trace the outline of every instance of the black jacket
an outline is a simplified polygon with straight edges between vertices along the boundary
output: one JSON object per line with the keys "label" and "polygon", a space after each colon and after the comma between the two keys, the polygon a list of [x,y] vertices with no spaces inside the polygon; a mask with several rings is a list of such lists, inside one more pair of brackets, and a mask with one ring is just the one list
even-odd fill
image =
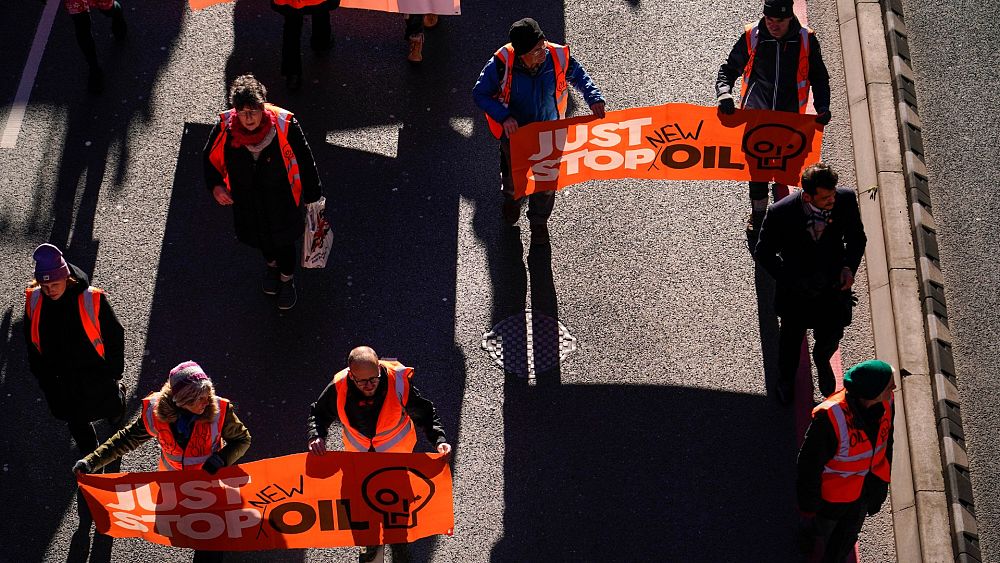
{"label": "black jacket", "polygon": [[[370,399],[364,396],[354,383],[349,380],[347,385],[348,393],[345,410],[351,426],[365,436],[370,437],[374,436],[378,417],[388,391],[388,379],[384,367],[380,367],[380,380],[374,396]],[[432,402],[422,397],[416,387],[411,384],[405,410],[416,426],[422,429],[428,441],[435,446],[447,441],[442,425]],[[337,389],[331,381],[325,388],[316,402],[312,404],[307,424],[308,437],[310,441],[317,437],[326,438],[330,424],[335,420],[339,420],[337,405]]]}
{"label": "black jacket", "polygon": [[814,241],[807,229],[807,216],[803,206],[801,190],[769,206],[763,221],[754,255],[756,259],[776,281],[775,310],[780,317],[798,310],[817,309],[850,294],[839,291],[841,270],[846,266],[855,274],[862,259],[867,241],[855,192],[846,188],[837,188],[835,201],[828,224],[818,241]]}
{"label": "black jacket", "polygon": [[[304,228],[302,214],[294,202],[280,150],[277,134],[260,154],[258,160],[254,160],[250,151],[242,147],[234,149],[228,141],[224,150],[225,160],[230,182],[235,233],[240,242],[256,248],[271,249],[293,243],[302,236]],[[288,140],[298,163],[302,188],[300,204],[315,202],[322,194],[322,188],[311,150],[297,121],[293,117],[288,134]],[[221,175],[209,160],[210,151],[222,128],[218,122],[210,134],[204,150],[204,175],[208,191],[223,183]]]}
{"label": "black jacket", "polygon": [[32,322],[29,317],[24,319],[24,333],[28,351],[29,368],[39,383],[53,416],[62,420],[96,420],[116,417],[124,411],[123,399],[120,395],[118,383],[124,373],[124,331],[106,295],[102,293],[98,316],[106,356],[101,358],[87,336],[80,318],[78,297],[89,285],[89,277],[77,267],[70,264],[71,275],[79,282],[70,285],[59,299],[54,301],[43,295],[39,322],[40,354],[31,341]]}
{"label": "black jacket", "polygon": [[[823,500],[821,493],[821,476],[824,466],[835,454],[839,444],[832,424],[826,415],[822,414],[811,421],[798,456],[797,494],[799,507],[803,512],[817,512],[825,516],[835,519],[845,511],[849,503],[830,503]],[[863,421],[865,433],[872,444],[876,443],[879,430],[879,425],[884,409],[880,403],[867,409],[848,395],[848,404],[854,414],[854,419]],[[866,477],[859,501],[866,503],[869,514],[877,513],[887,496],[888,484],[870,472]],[[886,444],[885,455],[891,466],[893,451],[893,435],[891,431]]]}
{"label": "black jacket", "polygon": [[[784,38],[776,39],[769,33],[762,18],[758,23],[759,35],[746,96],[741,103],[741,107],[751,109],[768,109],[798,113],[797,76],[800,41],[799,31],[802,26],[794,15]],[[822,58],[819,42],[814,34],[810,34],[809,65],[809,78],[816,111],[821,114],[829,109],[830,101],[829,75]],[[736,78],[742,75],[749,58],[749,53],[744,33],[740,34],[726,61],[720,68],[717,76],[716,89],[717,96],[731,94]]]}

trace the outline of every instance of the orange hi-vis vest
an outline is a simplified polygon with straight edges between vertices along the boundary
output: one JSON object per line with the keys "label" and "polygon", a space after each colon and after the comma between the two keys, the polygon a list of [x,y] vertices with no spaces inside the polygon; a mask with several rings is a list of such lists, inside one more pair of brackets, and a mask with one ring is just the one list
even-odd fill
{"label": "orange hi-vis vest", "polygon": [[[545,44],[548,49],[553,60],[556,84],[555,85],[554,97],[558,113],[560,119],[565,118],[568,102],[568,96],[566,78],[570,57],[568,46],[556,44],[546,41]],[[501,86],[496,98],[507,108],[510,100],[513,71],[513,67],[516,57],[512,44],[508,43],[497,51],[495,55],[504,65],[504,72],[501,78]],[[503,133],[503,126],[486,113],[486,118],[491,131],[496,138],[501,138]]]}
{"label": "orange hi-vis vest", "polygon": [[[810,85],[808,80],[809,68],[810,36],[815,32],[803,25],[799,30],[800,40],[800,46],[796,78],[798,106],[798,113],[805,113],[808,102],[809,89]],[[747,24],[745,28],[745,37],[749,55],[742,78],[741,99],[745,101],[759,36],[759,23]],[[774,88],[778,87],[776,82]]]}
{"label": "orange hi-vis vest", "polygon": [[189,439],[184,449],[178,444],[168,421],[162,420],[155,415],[156,406],[161,396],[157,392],[143,399],[143,421],[148,433],[159,441],[161,453],[159,464],[159,470],[200,469],[212,454],[221,449],[223,444],[222,433],[229,401],[220,397],[216,398],[219,408],[215,418],[209,421],[199,419],[195,420]]}
{"label": "orange hi-vis vest", "polygon": [[886,483],[890,482],[890,464],[885,455],[886,444],[892,430],[892,399],[883,402],[884,412],[880,420],[877,442],[873,447],[863,427],[854,423],[854,415],[848,405],[846,391],[841,389],[811,411],[814,418],[824,411],[832,423],[838,442],[837,451],[824,467],[821,483],[821,495],[825,501],[833,503],[847,503],[859,500],[866,475],[871,472]]}
{"label": "orange hi-vis vest", "polygon": [[411,453],[414,449],[417,439],[413,423],[405,410],[408,398],[413,369],[393,360],[379,360],[380,367],[385,368],[388,376],[388,387],[384,403],[379,414],[374,437],[366,437],[350,425],[346,412],[346,406],[348,391],[348,368],[343,369],[334,376],[333,381],[337,394],[337,408],[342,427],[343,444],[346,451],[365,452],[373,451],[380,452]]}
{"label": "orange hi-vis vest", "polygon": [[320,4],[327,0],[273,0],[275,4],[280,5],[287,5],[293,8],[298,9],[304,8]]}
{"label": "orange hi-vis vest", "polygon": [[[99,288],[89,287],[78,295],[78,304],[79,314],[83,327],[88,339],[102,359],[105,357],[105,348],[100,329],[99,314],[101,296],[104,292]],[[31,341],[38,352],[42,353],[40,338],[40,318],[43,299],[40,287],[31,287],[26,290],[26,318],[30,319],[31,325]]]}
{"label": "orange hi-vis vest", "polygon": [[[265,114],[271,117],[275,127],[280,150],[285,166],[290,187],[295,204],[298,206],[300,202],[302,187],[297,159],[288,141],[288,130],[294,114],[277,106],[265,103],[264,108]],[[226,168],[224,152],[229,130],[237,112],[235,108],[219,114],[221,131],[211,149],[209,155],[209,160],[222,176],[227,190],[231,192],[231,188]]]}

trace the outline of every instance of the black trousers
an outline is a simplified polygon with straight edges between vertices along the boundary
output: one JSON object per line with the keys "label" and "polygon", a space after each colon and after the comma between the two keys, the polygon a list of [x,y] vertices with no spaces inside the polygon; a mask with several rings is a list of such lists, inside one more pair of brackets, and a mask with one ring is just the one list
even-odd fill
{"label": "black trousers", "polygon": [[796,374],[800,360],[802,342],[810,324],[813,328],[814,344],[812,354],[813,360],[821,377],[825,374],[832,374],[830,360],[838,348],[844,333],[844,329],[839,320],[823,319],[810,319],[808,322],[800,317],[788,315],[781,318],[779,334],[779,379],[778,384],[787,389],[793,388]]}
{"label": "black trousers", "polygon": [[409,39],[409,38],[420,34],[424,32],[423,20],[424,14],[412,14],[406,16],[405,23],[404,39]]}
{"label": "black trousers", "polygon": [[310,40],[310,44],[313,49],[322,51],[329,48],[331,43],[331,29],[329,11],[325,9],[319,10],[288,10],[284,15],[281,73],[285,76],[302,75],[301,44],[301,36],[305,15],[310,15],[312,20],[312,32]]}
{"label": "black trousers", "polygon": [[[514,200],[514,186],[512,175],[510,153],[510,141],[506,136],[500,139],[500,166],[503,198],[505,205],[522,205],[524,198],[520,200]],[[556,192],[551,191],[533,193],[527,197],[529,205],[527,215],[530,224],[546,224],[553,210]]]}
{"label": "black trousers", "polygon": [[276,262],[280,273],[290,277],[295,273],[297,258],[296,249],[294,244],[290,244],[282,246],[266,249],[262,249],[262,253],[267,263]]}
{"label": "black trousers", "polygon": [[823,563],[843,563],[853,549],[863,525],[867,509],[867,503],[859,501],[852,504],[839,519],[831,519],[820,514],[815,517],[814,524],[815,536],[825,544],[822,560]]}
{"label": "black trousers", "polygon": [[[76,39],[79,46],[89,67],[94,68],[99,67],[97,59],[96,46],[91,29],[92,24],[89,11],[71,15]],[[113,19],[123,18],[123,10],[120,4],[116,1],[110,10],[100,10],[102,14]]]}

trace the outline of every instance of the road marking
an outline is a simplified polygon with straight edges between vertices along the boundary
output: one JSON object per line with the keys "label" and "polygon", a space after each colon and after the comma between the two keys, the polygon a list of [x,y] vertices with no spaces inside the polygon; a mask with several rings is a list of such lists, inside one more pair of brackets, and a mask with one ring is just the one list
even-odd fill
{"label": "road marking", "polygon": [[0,138],[0,148],[10,149],[15,147],[31,92],[52,26],[56,12],[61,2],[57,0],[48,0],[40,19],[17,91]]}

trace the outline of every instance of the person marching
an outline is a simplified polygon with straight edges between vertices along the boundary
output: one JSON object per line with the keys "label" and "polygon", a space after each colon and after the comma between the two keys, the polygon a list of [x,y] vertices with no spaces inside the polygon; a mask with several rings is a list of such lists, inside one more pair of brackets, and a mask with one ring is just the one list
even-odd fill
{"label": "person marching", "polygon": [[[393,360],[380,360],[372,347],[361,346],[353,349],[348,356],[348,367],[337,372],[311,407],[307,424],[308,432],[308,449],[312,454],[323,455],[326,451],[326,440],[330,424],[336,419],[341,423],[344,450],[355,452],[413,452],[417,439],[414,425],[419,427],[438,453],[449,455],[452,449],[446,438],[442,425],[432,402],[423,397],[411,382],[413,369]],[[365,546],[358,559],[363,563],[382,560],[383,546]],[[408,560],[407,544],[392,545],[393,561]]]}
{"label": "person marching", "polygon": [[[565,119],[568,100],[567,82],[580,91],[596,118],[605,118],[605,101],[602,94],[581,65],[572,57],[567,46],[549,42],[534,19],[526,18],[514,22],[509,31],[510,42],[498,50],[485,65],[473,90],[474,102],[484,111],[491,131],[500,142],[500,167],[503,199],[502,218],[507,225],[514,225],[518,221],[523,201],[514,199],[514,186],[510,158],[510,137],[520,126],[539,121]],[[531,227],[533,243],[543,244],[548,242],[547,222],[552,212],[555,199],[554,190],[530,194],[527,216]]]}
{"label": "person marching", "polygon": [[425,39],[424,30],[436,27],[439,22],[439,17],[435,14],[406,14],[405,19],[404,37],[408,42],[409,46],[409,50],[407,58],[411,63],[418,63],[422,62],[422,50]]}
{"label": "person marching", "polygon": [[332,36],[329,12],[339,6],[341,0],[271,0],[271,8],[283,16],[282,54],[281,73],[286,79],[286,85],[289,90],[297,90],[301,87],[302,79],[301,38],[305,15],[310,16],[312,21],[312,31],[310,42],[312,49],[318,53],[326,52],[333,46],[334,40]]}
{"label": "person marching", "polygon": [[35,263],[34,279],[26,290],[24,333],[27,346],[29,369],[37,380],[53,417],[68,423],[69,430],[82,456],[98,448],[98,439],[92,421],[104,419],[116,430],[120,427],[126,408],[124,387],[120,383],[124,370],[124,330],[117,318],[106,293],[100,289],[90,286],[88,276],[76,266],[66,262],[60,250],[52,244],[42,244],[32,252]]}
{"label": "person marching", "polygon": [[797,498],[800,510],[804,516],[799,538],[801,551],[811,554],[817,541],[825,543],[822,562],[842,563],[853,549],[866,515],[870,516],[878,513],[887,497],[893,452],[894,370],[888,363],[878,360],[870,360],[855,365],[844,374],[844,388],[832,394],[811,412],[813,417],[798,456]]}
{"label": "person marching", "polygon": [[830,362],[852,317],[854,302],[852,289],[867,243],[856,193],[849,188],[837,188],[838,174],[823,162],[807,167],[800,178],[803,189],[771,205],[765,214],[754,256],[776,282],[774,308],[780,320],[778,361],[779,376],[775,391],[778,401],[783,404],[791,403],[804,336],[809,328],[813,329],[814,343],[812,355],[815,362],[819,389],[824,397],[835,391],[835,377]]}
{"label": "person marching", "polygon": [[[160,391],[152,393],[144,399],[140,416],[106,441],[92,453],[74,463],[73,472],[78,475],[95,472],[153,438],[157,440],[160,450],[159,471],[202,469],[214,475],[220,468],[233,465],[246,453],[251,443],[250,433],[237,416],[235,406],[227,399],[217,396],[212,381],[195,361],[186,361],[173,368]],[[194,561],[221,561],[224,552],[196,550]]]}
{"label": "person marching", "polygon": [[230,90],[231,109],[220,114],[219,121],[212,130],[204,149],[204,174],[206,183],[217,203],[224,206],[232,206],[237,240],[262,251],[266,264],[261,290],[268,295],[277,295],[277,307],[282,310],[292,309],[298,299],[293,279],[297,260],[295,241],[303,236],[304,226],[300,205],[317,201],[322,196],[322,187],[310,147],[297,121],[291,112],[266,102],[266,87],[252,75],[243,75],[234,80]]}
{"label": "person marching", "polygon": [[[831,120],[829,75],[822,58],[819,42],[812,29],[800,24],[792,10],[794,0],[764,0],[763,16],[758,22],[747,25],[731,50],[727,59],[719,68],[716,83],[716,92],[719,111],[724,114],[733,114],[736,108],[732,91],[737,77],[742,75],[741,107],[745,109],[766,109],[779,111],[805,113],[811,87],[817,114],[815,121],[824,126]],[[749,182],[751,211],[747,219],[746,235],[750,253],[754,250],[768,202],[768,182]]]}
{"label": "person marching", "polygon": [[95,95],[103,90],[104,75],[97,58],[97,51],[91,28],[92,24],[90,13],[91,8],[98,10],[105,16],[111,18],[111,27],[114,38],[118,41],[124,41],[127,35],[127,27],[122,6],[117,0],[63,0],[63,3],[71,17],[73,23],[76,40],[89,67],[88,82],[88,90]]}

